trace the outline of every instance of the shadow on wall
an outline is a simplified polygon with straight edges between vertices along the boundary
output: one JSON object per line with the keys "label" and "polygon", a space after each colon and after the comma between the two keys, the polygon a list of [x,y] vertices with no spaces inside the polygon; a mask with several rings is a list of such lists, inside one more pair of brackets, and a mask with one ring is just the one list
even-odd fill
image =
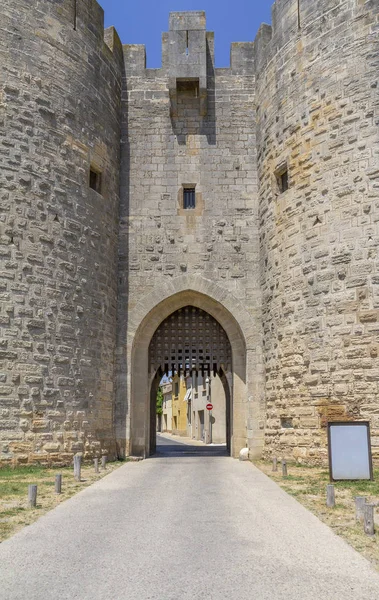
{"label": "shadow on wall", "polygon": [[[118,285],[117,318],[116,375],[124,372],[125,350],[127,345],[128,329],[127,309],[129,301],[129,238],[128,221],[130,210],[130,144],[128,128],[128,93],[125,69],[123,73],[122,98],[122,111],[120,161],[121,166],[120,179],[119,239],[118,254]],[[117,376],[116,381],[116,404],[114,414],[117,451],[118,458],[123,458],[130,453],[126,446],[125,435],[127,428],[126,418],[129,410],[130,400],[126,381],[126,377]]]}

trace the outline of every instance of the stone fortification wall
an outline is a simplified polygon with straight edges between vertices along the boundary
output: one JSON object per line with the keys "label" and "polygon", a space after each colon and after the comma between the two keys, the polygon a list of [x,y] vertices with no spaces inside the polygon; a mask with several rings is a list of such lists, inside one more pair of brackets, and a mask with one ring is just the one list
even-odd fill
{"label": "stone fortification wall", "polygon": [[[163,34],[162,69],[145,69],[145,47],[124,45],[126,76],[123,93],[123,150],[121,198],[120,263],[120,310],[119,367],[120,371],[119,402],[120,408],[130,396],[130,381],[126,376],[125,346],[133,344],[133,339],[127,340],[127,320],[143,297],[163,285],[165,280],[168,286],[178,278],[198,276],[204,281],[214,282],[230,293],[250,311],[255,340],[249,340],[249,350],[254,356],[249,364],[250,392],[256,406],[261,402],[257,390],[262,388],[260,343],[259,252],[257,218],[257,191],[255,113],[255,80],[253,44],[232,44],[230,69],[214,69],[213,33],[205,32],[205,13],[172,13],[170,33]],[[252,423],[245,411],[240,423],[235,423],[235,434],[241,438],[252,437]],[[196,209],[187,211],[183,208],[183,186],[196,187]],[[189,79],[200,76],[198,91],[188,85],[180,86],[181,77]],[[186,28],[190,53],[186,56],[183,35]],[[173,42],[181,48],[175,56]]]}
{"label": "stone fortification wall", "polygon": [[[261,280],[263,292],[263,316],[267,403],[266,450],[302,458],[325,457],[327,420],[370,419],[372,429],[374,455],[379,453],[378,395],[379,391],[379,209],[378,192],[379,170],[378,139],[379,106],[378,83],[379,51],[379,17],[376,2],[355,0],[278,0],[273,8],[273,28],[263,25],[256,39],[257,83],[257,132],[260,197]],[[289,189],[285,191],[287,173]]]}
{"label": "stone fortification wall", "polygon": [[[259,454],[265,430],[266,450],[308,460],[325,458],[327,420],[369,419],[372,427],[374,454],[379,454],[379,420],[377,413],[379,386],[379,200],[378,115],[379,20],[377,0],[279,0],[273,5],[272,26],[262,25],[254,43],[232,44],[230,69],[214,69],[213,34],[206,31],[204,12],[171,14],[169,32],[163,35],[162,69],[146,69],[144,46],[122,46],[113,28],[103,32],[103,9],[93,0],[2,0],[0,34],[0,461],[68,461],[75,451],[115,453],[115,432],[121,455],[130,452],[131,401],[139,402],[137,382],[147,378],[143,361],[135,366],[133,391],[131,371],[134,344],[140,325],[161,300],[192,289],[194,298],[221,312],[225,329],[233,305],[241,320],[229,320],[242,356],[239,326],[244,335],[243,366],[233,382],[241,383],[234,407],[234,435],[240,444]],[[195,189],[196,209],[183,208],[185,188]],[[146,441],[146,427],[134,421],[135,439],[142,449]],[[114,392],[116,337],[118,390]],[[262,353],[265,357],[266,385],[263,380]]]}
{"label": "stone fortification wall", "polygon": [[[114,29],[103,31],[103,11],[94,0],[63,0],[32,2],[28,0],[3,0],[1,10],[0,37],[0,103],[1,108],[0,199],[0,319],[1,331],[0,354],[0,460],[11,460],[16,454],[19,461],[68,461],[75,451],[84,451],[85,456],[105,450],[113,452],[113,410],[114,346],[116,323],[116,273],[119,172],[119,118],[121,94],[122,48]],[[101,173],[101,194],[89,188],[90,165]]]}

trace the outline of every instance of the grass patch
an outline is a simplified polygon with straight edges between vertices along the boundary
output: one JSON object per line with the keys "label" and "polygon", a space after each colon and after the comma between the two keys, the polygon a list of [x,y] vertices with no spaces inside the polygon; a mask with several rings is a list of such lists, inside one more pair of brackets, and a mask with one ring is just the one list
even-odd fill
{"label": "grass patch", "polygon": [[283,478],[288,481],[298,481],[300,482],[304,480],[304,478],[302,477],[291,475],[289,474]]}
{"label": "grass patch", "polygon": [[3,518],[9,516],[13,516],[17,515],[22,511],[26,510],[26,508],[22,507],[17,507],[19,508],[15,508],[1,511],[1,518]]}
{"label": "grass patch", "polygon": [[[9,537],[27,525],[31,524],[43,514],[55,507],[62,502],[121,466],[125,461],[108,462],[106,470],[100,470],[99,474],[95,473],[93,465],[83,465],[81,471],[81,482],[74,480],[72,467],[50,468],[39,466],[22,466],[14,468],[8,467],[0,468],[0,542]],[[37,507],[33,509],[28,508],[28,487],[31,483],[38,485],[37,500]],[[55,492],[55,477],[57,473],[62,473],[62,494],[58,495]]]}
{"label": "grass patch", "polygon": [[354,494],[354,496],[365,495],[375,496],[379,496],[379,470],[374,470],[374,481],[339,481],[333,482],[336,489],[342,489],[351,490]]}
{"label": "grass patch", "polygon": [[371,561],[379,571],[379,507],[375,516],[377,533],[372,539],[363,533],[363,525],[355,521],[355,496],[365,496],[368,502],[379,504],[379,469],[374,469],[374,481],[343,481],[333,482],[335,489],[336,506],[332,508],[326,508],[326,486],[330,483],[328,471],[323,467],[316,467],[287,463],[288,477],[283,477],[279,464],[277,473],[272,471],[272,464],[262,461],[256,461],[256,466],[277,483],[283,490],[305,506],[338,534],[345,538],[353,547]]}
{"label": "grass patch", "polygon": [[3,480],[12,480],[29,475],[39,475],[45,471],[46,469],[40,466],[20,466],[16,468],[11,467],[8,466],[0,468],[0,485]]}
{"label": "grass patch", "polygon": [[5,483],[0,483],[0,495],[1,499],[15,496],[19,496],[24,495],[27,491],[28,487],[28,483],[22,482],[7,482]]}

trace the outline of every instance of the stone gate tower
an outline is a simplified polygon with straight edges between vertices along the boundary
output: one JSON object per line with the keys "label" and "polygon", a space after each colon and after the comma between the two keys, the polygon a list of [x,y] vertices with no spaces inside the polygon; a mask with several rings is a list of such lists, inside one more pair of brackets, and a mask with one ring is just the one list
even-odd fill
{"label": "stone gate tower", "polygon": [[151,401],[162,370],[218,371],[228,399],[229,434],[232,455],[248,445],[252,456],[274,452],[304,460],[325,459],[327,420],[370,419],[374,453],[379,444],[379,277],[378,123],[379,11],[377,0],[277,0],[272,9],[272,26],[262,25],[254,42],[232,44],[230,68],[215,68],[213,34],[207,31],[204,12],[172,13],[162,40],[162,68],[147,70],[144,46],[122,45],[114,29],[103,30],[103,12],[95,0],[5,0],[0,10],[0,304],[0,461],[69,462],[78,450],[88,457],[107,451],[109,455],[148,454],[154,450]]}
{"label": "stone gate tower", "polygon": [[[146,446],[149,435],[149,384],[148,345],[161,320],[185,305],[200,307],[217,319],[229,336],[232,349],[232,364],[225,368],[232,396],[233,446],[235,453],[248,442],[259,446],[262,442],[264,411],[261,314],[259,270],[258,193],[256,152],[254,43],[232,44],[230,69],[216,69],[214,63],[214,36],[207,31],[204,12],[171,13],[168,33],[163,34],[162,69],[146,69],[145,46],[124,46],[125,76],[123,91],[123,117],[121,175],[120,251],[119,334],[117,352],[118,378],[116,424],[121,428],[119,441],[130,430],[128,443],[139,452]],[[166,360],[171,367],[171,353]]]}

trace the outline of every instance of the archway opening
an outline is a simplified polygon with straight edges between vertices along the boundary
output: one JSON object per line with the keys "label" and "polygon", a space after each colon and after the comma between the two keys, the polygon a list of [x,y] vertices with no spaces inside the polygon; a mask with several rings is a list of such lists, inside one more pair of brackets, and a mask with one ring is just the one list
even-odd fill
{"label": "archway opening", "polygon": [[[149,345],[149,372],[151,377],[150,400],[150,455],[154,454],[156,447],[156,432],[158,431],[209,445],[224,445],[230,454],[232,424],[230,387],[232,386],[232,351],[228,336],[218,321],[207,312],[196,306],[187,305],[176,310],[158,325]],[[162,407],[157,415],[157,398],[162,399]]]}
{"label": "archway opening", "polygon": [[[209,359],[204,359],[204,364],[209,364],[209,372],[213,372],[213,363],[216,362],[216,369],[222,382],[229,408],[227,440],[230,444],[230,455],[237,457],[240,449],[247,446],[247,430],[249,402],[246,377],[247,348],[244,331],[249,333],[250,321],[236,300],[232,303],[227,293],[210,285],[212,296],[197,289],[185,289],[170,295],[159,292],[160,302],[156,302],[158,291],[144,300],[143,305],[135,308],[133,317],[130,321],[128,352],[125,373],[120,372],[118,382],[118,400],[116,415],[116,428],[118,445],[121,451],[124,444],[127,454],[138,456],[150,456],[154,450],[154,435],[155,425],[152,431],[152,398],[156,398],[152,385],[157,386],[161,380],[154,381],[160,368],[162,376],[166,365],[171,363],[163,358],[159,363],[156,358],[151,360],[151,343],[157,331],[164,321],[179,310],[188,307],[197,308],[213,318],[226,336],[230,360],[222,362],[219,354],[214,361],[208,353]],[[124,402],[122,391],[123,389],[131,395]],[[194,279],[193,284],[196,288],[202,280]],[[207,368],[203,367],[206,375]]]}

